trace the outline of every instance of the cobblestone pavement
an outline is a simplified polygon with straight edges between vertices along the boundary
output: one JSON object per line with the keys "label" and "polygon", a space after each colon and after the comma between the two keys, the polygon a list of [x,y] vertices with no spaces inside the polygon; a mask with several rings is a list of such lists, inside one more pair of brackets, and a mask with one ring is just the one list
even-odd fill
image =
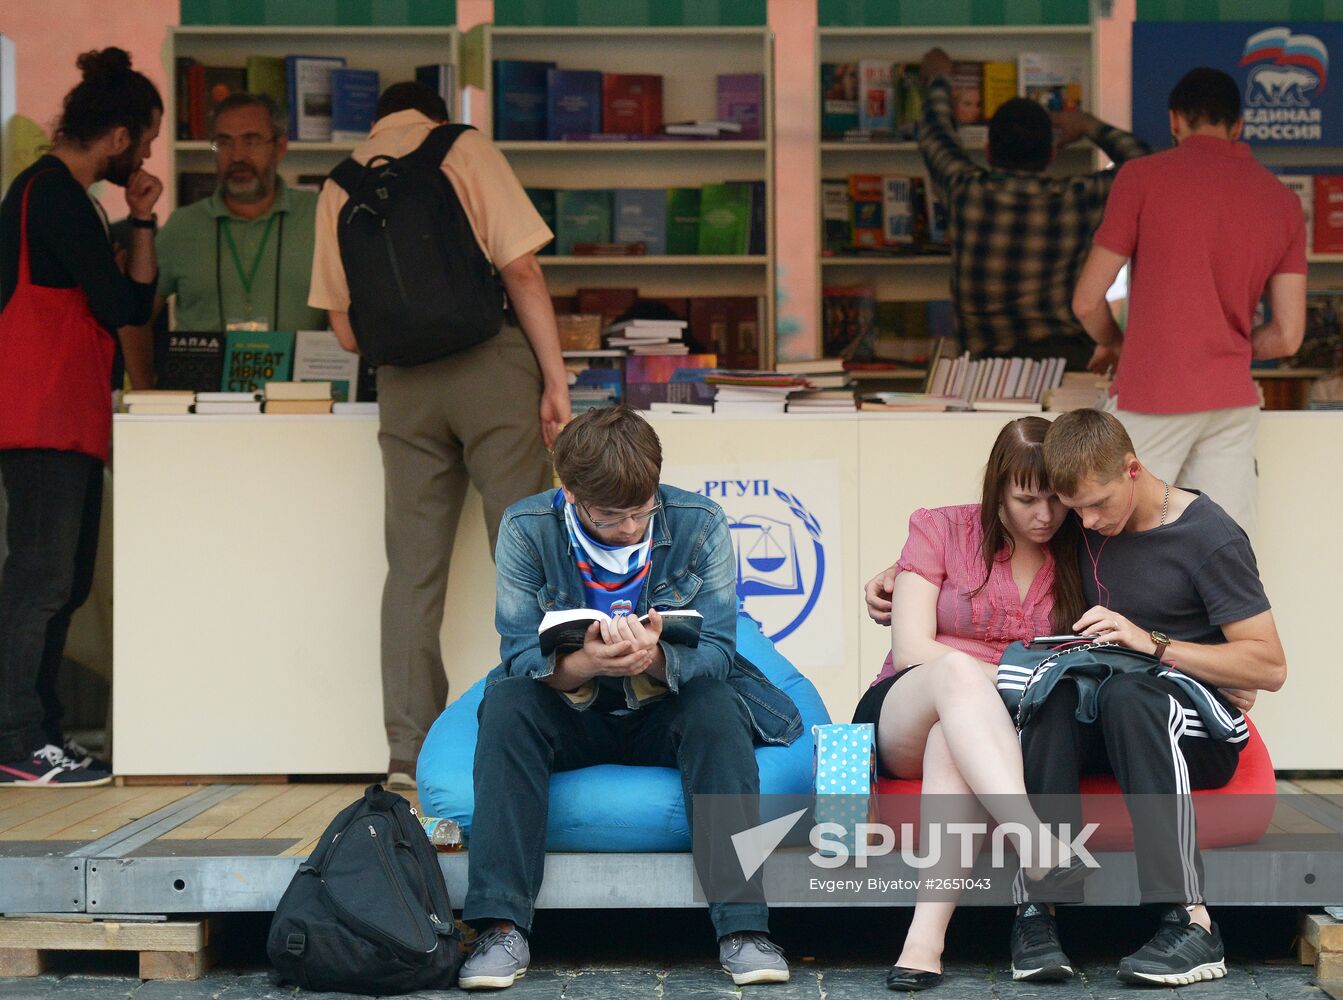
{"label": "cobblestone pavement", "polygon": [[[626,998],[758,998],[764,1000],[851,1000],[895,996],[884,988],[885,971],[897,956],[908,921],[909,910],[783,911],[772,918],[773,935],[788,951],[793,976],[789,984],[738,988],[711,961],[712,943],[703,914],[681,911],[538,914],[531,972],[499,1000],[622,1000]],[[1114,978],[1118,959],[1141,944],[1151,932],[1153,918],[1135,910],[1086,910],[1071,914],[1062,924],[1064,943],[1081,974],[1064,984],[1017,984],[1011,980],[1005,951],[1011,914],[986,910],[958,912],[950,930],[946,980],[927,995],[930,1000],[1110,1000],[1146,1000],[1179,995],[1180,1000],[1325,1000],[1326,994],[1313,984],[1313,969],[1293,963],[1291,953],[1297,916],[1293,911],[1247,909],[1217,913],[1228,945],[1228,977],[1175,990],[1128,988]],[[214,935],[221,949],[219,966],[198,982],[139,982],[133,955],[56,953],[52,973],[31,979],[0,979],[0,1000],[345,1000],[345,995],[308,993],[272,985],[264,969],[265,917],[223,918]],[[422,998],[466,996],[454,990],[414,994]]]}

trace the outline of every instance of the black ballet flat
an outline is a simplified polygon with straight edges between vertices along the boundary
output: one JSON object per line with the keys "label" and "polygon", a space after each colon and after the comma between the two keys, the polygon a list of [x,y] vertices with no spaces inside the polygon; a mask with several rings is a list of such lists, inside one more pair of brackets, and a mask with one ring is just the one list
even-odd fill
{"label": "black ballet flat", "polygon": [[942,982],[943,974],[934,972],[907,968],[895,965],[888,971],[885,982],[888,989],[900,991],[920,991],[929,989],[937,986]]}

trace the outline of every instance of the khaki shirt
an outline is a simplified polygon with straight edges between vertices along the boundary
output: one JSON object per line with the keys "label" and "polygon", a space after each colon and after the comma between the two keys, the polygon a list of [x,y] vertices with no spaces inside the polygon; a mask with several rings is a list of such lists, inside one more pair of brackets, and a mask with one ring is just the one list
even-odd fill
{"label": "khaki shirt", "polygon": [[[474,234],[484,253],[500,270],[526,254],[535,252],[554,238],[501,153],[481,132],[473,130],[462,133],[445,157],[442,168],[461,201]],[[338,185],[330,182],[323,187],[317,207],[316,240],[308,304],[314,308],[347,312],[351,301],[338,245],[337,226],[339,214],[349,195]],[[351,154],[361,164],[376,156],[402,157],[420,146],[437,123],[417,111],[409,110],[391,114],[375,123],[368,139]]]}

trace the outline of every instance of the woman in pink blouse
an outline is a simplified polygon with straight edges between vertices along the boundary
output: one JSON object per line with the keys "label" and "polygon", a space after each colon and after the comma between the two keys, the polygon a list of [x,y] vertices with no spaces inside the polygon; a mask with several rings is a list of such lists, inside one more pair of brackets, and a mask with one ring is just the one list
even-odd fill
{"label": "woman in pink blouse", "polygon": [[[1068,632],[1084,610],[1076,551],[1077,527],[1048,485],[1040,449],[1049,421],[1029,416],[1006,424],[989,454],[980,503],[914,511],[900,560],[865,585],[869,614],[878,624],[892,624],[892,654],[858,705],[853,721],[875,724],[879,772],[887,777],[921,778],[924,795],[996,797],[983,803],[998,823],[1019,822],[1034,830],[1041,826],[1026,798],[1018,736],[994,685],[996,665],[1009,642]],[[886,977],[892,989],[917,990],[938,984],[946,928],[956,904],[943,897],[919,900],[898,962]],[[1067,880],[1078,876],[1074,869],[1025,868],[1027,879]],[[1048,978],[1036,970],[1013,970],[1023,978]]]}

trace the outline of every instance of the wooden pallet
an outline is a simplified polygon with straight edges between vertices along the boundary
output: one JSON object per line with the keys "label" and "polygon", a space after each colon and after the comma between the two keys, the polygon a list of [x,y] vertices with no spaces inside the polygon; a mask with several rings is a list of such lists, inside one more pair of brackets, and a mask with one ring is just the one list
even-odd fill
{"label": "wooden pallet", "polygon": [[139,951],[139,975],[141,979],[196,980],[212,965],[212,951],[209,939],[210,924],[209,920],[138,922],[69,918],[0,918],[0,977],[40,975],[48,966],[51,953],[59,951]]}

